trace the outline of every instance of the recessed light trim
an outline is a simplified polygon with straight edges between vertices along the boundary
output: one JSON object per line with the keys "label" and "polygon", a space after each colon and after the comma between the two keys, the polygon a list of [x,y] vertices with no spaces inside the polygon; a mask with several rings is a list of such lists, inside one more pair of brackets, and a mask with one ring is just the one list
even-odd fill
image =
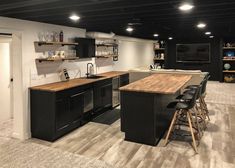
{"label": "recessed light trim", "polygon": [[154,37],[158,37],[160,35],[158,34],[153,34]]}
{"label": "recessed light trim", "polygon": [[206,27],[206,24],[204,23],[200,23],[196,26],[201,29],[202,29]]}
{"label": "recessed light trim", "polygon": [[205,35],[211,35],[211,32],[205,32]]}
{"label": "recessed light trim", "polygon": [[173,40],[173,37],[169,37],[168,40]]}
{"label": "recessed light trim", "polygon": [[194,6],[188,3],[186,3],[182,4],[180,7],[179,5],[179,10],[184,11],[188,11],[194,8]]}
{"label": "recessed light trim", "polygon": [[77,15],[74,14],[69,17],[69,18],[74,21],[77,21],[81,18]]}
{"label": "recessed light trim", "polygon": [[133,32],[134,29],[131,27],[127,27],[126,30],[128,32]]}

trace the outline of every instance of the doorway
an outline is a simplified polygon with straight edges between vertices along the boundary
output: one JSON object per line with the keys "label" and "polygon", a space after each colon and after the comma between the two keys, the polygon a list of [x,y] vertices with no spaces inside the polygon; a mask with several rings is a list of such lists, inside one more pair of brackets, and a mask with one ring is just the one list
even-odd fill
{"label": "doorway", "polygon": [[8,122],[13,119],[13,102],[12,81],[12,69],[11,48],[12,36],[10,35],[1,35],[0,33],[0,87],[0,113],[0,123]]}

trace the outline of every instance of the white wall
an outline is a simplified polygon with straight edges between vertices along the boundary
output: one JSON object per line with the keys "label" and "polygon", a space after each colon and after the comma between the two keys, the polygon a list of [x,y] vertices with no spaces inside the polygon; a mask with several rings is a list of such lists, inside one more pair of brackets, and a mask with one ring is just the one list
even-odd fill
{"label": "white wall", "polygon": [[14,81],[14,115],[15,119],[14,124],[14,136],[23,139],[30,137],[30,120],[29,97],[29,93],[28,88],[32,86],[60,81],[57,72],[62,68],[67,68],[72,79],[77,74],[84,76],[86,72],[86,64],[89,62],[96,63],[97,68],[96,69],[98,73],[114,70],[126,70],[142,66],[148,66],[152,63],[152,59],[154,55],[153,50],[153,42],[151,41],[137,39],[124,37],[117,37],[120,39],[119,56],[119,61],[113,63],[112,59],[90,59],[73,62],[53,63],[36,63],[34,60],[43,54],[35,52],[34,41],[38,41],[38,32],[47,31],[59,31],[63,30],[65,41],[75,37],[85,37],[86,30],[82,29],[34,22],[2,17],[0,17],[0,32],[4,32],[13,33],[13,65],[13,71],[15,80]]}

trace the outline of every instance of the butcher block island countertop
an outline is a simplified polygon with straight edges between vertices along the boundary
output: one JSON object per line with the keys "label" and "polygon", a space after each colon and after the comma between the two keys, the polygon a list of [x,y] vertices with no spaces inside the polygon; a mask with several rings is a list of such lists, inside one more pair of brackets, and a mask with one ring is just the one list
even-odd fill
{"label": "butcher block island countertop", "polygon": [[191,75],[171,74],[154,74],[150,76],[137,81],[125,86],[120,88],[121,91],[144,92],[147,93],[168,94],[173,94],[175,93],[181,88],[190,80],[192,76]]}
{"label": "butcher block island countertop", "polygon": [[103,76],[102,78],[94,79],[87,79],[86,77],[73,79],[69,80],[70,81],[60,82],[53,83],[37,86],[32,87],[29,89],[36,90],[48,91],[55,92],[60,91],[71,88],[84,85],[87,84],[93,83],[98,81],[123,75],[128,74],[128,72],[120,71],[110,71],[112,72],[100,73],[102,74],[97,74],[97,76]]}

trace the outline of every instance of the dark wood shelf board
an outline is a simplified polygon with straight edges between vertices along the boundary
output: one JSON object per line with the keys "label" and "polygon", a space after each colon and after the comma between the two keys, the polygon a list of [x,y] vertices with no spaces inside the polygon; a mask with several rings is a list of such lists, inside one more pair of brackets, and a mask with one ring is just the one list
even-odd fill
{"label": "dark wood shelf board", "polygon": [[152,59],[155,61],[164,61],[164,59]]}
{"label": "dark wood shelf board", "polygon": [[64,42],[46,42],[36,41],[35,44],[36,42],[39,46],[46,45],[59,45],[63,46],[68,45],[78,45],[78,43]]}
{"label": "dark wood shelf board", "polygon": [[235,73],[235,70],[223,70],[223,73]]}
{"label": "dark wood shelf board", "polygon": [[166,49],[164,48],[154,48],[155,51],[164,51]]}
{"label": "dark wood shelf board", "polygon": [[102,56],[94,56],[97,58],[112,58],[116,56],[119,56],[117,55],[104,55]]}
{"label": "dark wood shelf board", "polygon": [[235,61],[235,59],[223,59],[223,61]]}
{"label": "dark wood shelf board", "polygon": [[235,47],[223,47],[224,50],[235,50]]}
{"label": "dark wood shelf board", "polygon": [[117,47],[118,45],[119,44],[112,43],[108,43],[106,44],[96,44],[97,47]]}
{"label": "dark wood shelf board", "polygon": [[59,61],[72,60],[77,60],[80,58],[76,57],[72,57],[70,58],[63,58],[57,59],[59,58],[55,59],[41,58],[36,59],[37,61],[42,62],[52,62]]}

